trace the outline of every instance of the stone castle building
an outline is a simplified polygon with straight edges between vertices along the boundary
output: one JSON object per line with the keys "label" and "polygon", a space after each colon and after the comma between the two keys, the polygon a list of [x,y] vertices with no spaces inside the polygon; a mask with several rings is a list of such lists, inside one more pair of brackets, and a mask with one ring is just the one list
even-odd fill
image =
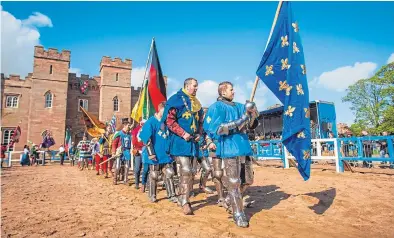
{"label": "stone castle building", "polygon": [[46,50],[41,46],[35,46],[34,51],[33,70],[24,80],[18,75],[11,75],[7,78],[1,73],[1,143],[8,143],[14,129],[19,125],[22,131],[20,141],[15,146],[14,150],[21,151],[28,140],[36,144],[42,143],[42,132],[47,129],[51,130],[56,143],[55,150],[64,142],[66,128],[71,128],[72,141],[78,142],[82,137],[85,131],[85,126],[79,106],[84,107],[87,111],[96,116],[103,122],[110,121],[114,114],[117,118],[117,124],[120,125],[121,118],[130,117],[132,108],[138,99],[140,88],[131,87],[131,80],[132,62],[129,58],[123,61],[119,58],[102,57],[100,64],[100,75],[91,77],[82,74],[79,78],[75,73],[69,73],[71,52],[65,49],[60,52],[56,49],[50,48]]}

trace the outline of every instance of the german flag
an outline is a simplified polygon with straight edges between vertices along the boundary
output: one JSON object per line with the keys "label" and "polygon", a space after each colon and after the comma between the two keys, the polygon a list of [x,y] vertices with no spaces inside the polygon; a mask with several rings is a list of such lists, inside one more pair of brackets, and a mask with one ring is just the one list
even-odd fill
{"label": "german flag", "polygon": [[151,49],[151,56],[150,61],[149,74],[148,78],[144,81],[143,85],[138,101],[135,105],[132,111],[131,118],[138,122],[142,119],[147,119],[152,116],[158,111],[158,105],[167,99],[166,92],[166,85],[163,74],[161,68],[157,51],[156,46],[154,39],[153,38]]}
{"label": "german flag", "polygon": [[167,98],[166,93],[166,87],[159,60],[156,47],[155,41],[153,39],[152,59],[149,74],[148,89],[151,100],[152,103],[157,113],[158,109],[158,106],[161,102],[166,101]]}

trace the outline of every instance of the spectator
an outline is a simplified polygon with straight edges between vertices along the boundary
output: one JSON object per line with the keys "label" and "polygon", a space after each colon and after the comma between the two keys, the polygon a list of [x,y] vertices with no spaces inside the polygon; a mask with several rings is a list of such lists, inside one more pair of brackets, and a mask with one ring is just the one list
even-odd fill
{"label": "spectator", "polygon": [[[372,141],[368,140],[363,140],[362,145],[363,143],[363,151],[364,157],[368,157],[368,158],[372,157],[372,152],[373,148]],[[366,167],[371,168],[372,166],[372,161],[363,161],[363,166]],[[366,137],[368,136],[368,132],[364,130],[362,132],[362,137]]]}
{"label": "spectator", "polygon": [[63,145],[64,144],[60,145],[59,150],[60,161],[60,165],[63,165],[65,157],[65,149]]}
{"label": "spectator", "polygon": [[75,142],[72,142],[71,147],[70,147],[68,152],[69,156],[70,164],[72,166],[74,166],[75,162],[75,157],[76,147],[74,143]]}
{"label": "spectator", "polygon": [[24,165],[30,166],[29,153],[29,147],[26,145],[25,144],[21,160],[20,162],[21,166],[26,166]]}
{"label": "spectator", "polygon": [[4,142],[1,146],[1,159],[0,157],[1,161],[1,168],[3,168],[3,161],[4,161],[6,157],[5,153],[7,150],[7,144],[5,143]]}

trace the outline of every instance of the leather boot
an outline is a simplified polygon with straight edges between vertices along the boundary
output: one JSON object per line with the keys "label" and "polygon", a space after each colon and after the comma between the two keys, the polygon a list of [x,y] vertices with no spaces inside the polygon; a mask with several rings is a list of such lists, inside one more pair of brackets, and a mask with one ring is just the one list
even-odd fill
{"label": "leather boot", "polygon": [[192,210],[191,205],[188,203],[186,203],[182,208],[184,214],[187,215],[194,215],[193,211]]}

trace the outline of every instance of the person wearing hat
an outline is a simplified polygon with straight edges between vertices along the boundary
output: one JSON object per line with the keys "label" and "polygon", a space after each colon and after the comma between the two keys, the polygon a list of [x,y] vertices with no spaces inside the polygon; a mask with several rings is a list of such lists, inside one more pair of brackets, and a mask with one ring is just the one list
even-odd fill
{"label": "person wearing hat", "polygon": [[112,156],[114,157],[116,154],[117,149],[120,147],[121,149],[121,153],[120,157],[116,159],[115,169],[115,173],[113,178],[113,182],[115,186],[117,183],[117,175],[119,174],[121,165],[121,161],[122,159],[125,163],[124,179],[123,184],[127,184],[128,180],[128,176],[130,165],[131,167],[130,161],[131,163],[131,152],[130,154],[132,140],[131,142],[131,133],[130,135],[131,124],[128,118],[123,118],[122,121],[122,125],[123,127],[116,138],[114,138],[112,145]]}
{"label": "person wearing hat", "polygon": [[105,178],[108,178],[108,167],[110,171],[113,178],[113,176],[112,169],[114,160],[110,159],[111,155],[111,146],[114,134],[115,133],[110,125],[107,125],[105,134],[102,135],[99,141],[100,145],[100,154],[102,154],[102,160],[104,161],[108,161],[103,164],[102,165],[102,170],[105,174]]}

